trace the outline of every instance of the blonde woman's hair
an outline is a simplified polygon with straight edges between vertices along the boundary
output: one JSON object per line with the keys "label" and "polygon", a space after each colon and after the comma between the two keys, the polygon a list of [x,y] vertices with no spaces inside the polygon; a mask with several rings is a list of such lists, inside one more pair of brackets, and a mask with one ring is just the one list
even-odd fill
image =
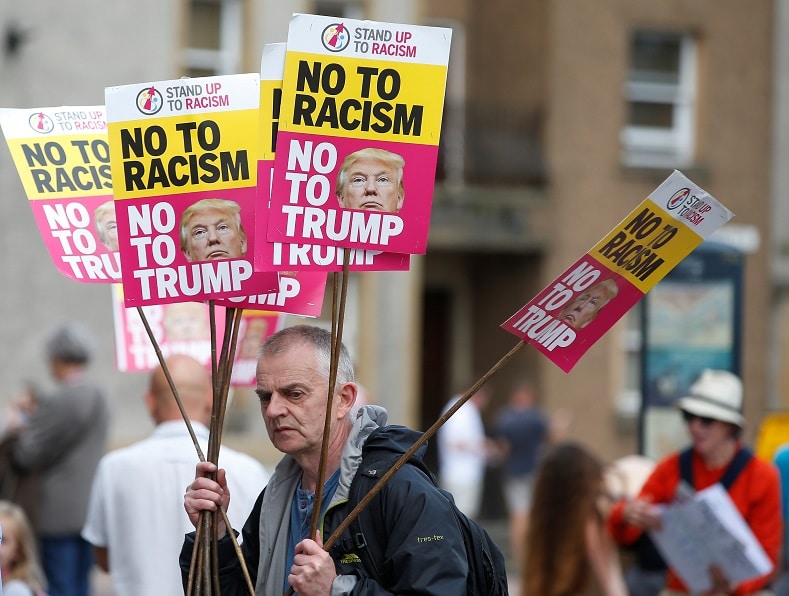
{"label": "blonde woman's hair", "polygon": [[16,538],[18,548],[15,559],[4,572],[3,581],[16,579],[26,583],[34,592],[44,590],[45,586],[44,575],[38,557],[35,537],[27,517],[23,509],[12,502],[0,500],[0,524],[2,528],[3,540],[12,535]]}

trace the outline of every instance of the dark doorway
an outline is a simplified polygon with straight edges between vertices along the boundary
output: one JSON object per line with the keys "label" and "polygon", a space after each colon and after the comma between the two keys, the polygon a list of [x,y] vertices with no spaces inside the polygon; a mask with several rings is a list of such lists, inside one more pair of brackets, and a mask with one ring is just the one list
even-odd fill
{"label": "dark doorway", "polygon": [[[421,408],[420,413],[421,429],[426,430],[439,418],[442,409],[449,396],[449,345],[451,333],[452,296],[450,290],[426,288],[424,295],[422,330],[423,345],[421,371]],[[438,472],[438,457],[435,436],[429,442],[425,460],[432,471]]]}

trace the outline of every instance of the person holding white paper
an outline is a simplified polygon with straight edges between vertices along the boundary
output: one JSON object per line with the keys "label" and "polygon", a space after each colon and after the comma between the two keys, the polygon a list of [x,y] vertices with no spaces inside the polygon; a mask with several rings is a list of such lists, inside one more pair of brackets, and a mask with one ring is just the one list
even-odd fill
{"label": "person holding white paper", "polygon": [[[688,482],[696,492],[719,482],[727,488],[730,497],[774,566],[780,549],[783,526],[780,507],[779,475],[773,465],[756,457],[741,445],[741,435],[745,420],[742,414],[742,383],[736,375],[724,370],[705,370],[690,389],[690,394],[677,402],[686,422],[692,443],[690,449],[670,455],[658,463],[636,499],[623,500],[615,505],[609,517],[609,529],[619,544],[631,544],[646,530],[660,529],[662,507],[671,504],[682,481]],[[727,594],[736,595],[771,594],[767,591],[772,573],[734,585],[726,578],[726,570],[714,565],[708,570],[712,589],[704,593],[711,595]],[[668,573],[666,589],[661,592],[661,596],[687,595],[690,591],[671,568]]]}

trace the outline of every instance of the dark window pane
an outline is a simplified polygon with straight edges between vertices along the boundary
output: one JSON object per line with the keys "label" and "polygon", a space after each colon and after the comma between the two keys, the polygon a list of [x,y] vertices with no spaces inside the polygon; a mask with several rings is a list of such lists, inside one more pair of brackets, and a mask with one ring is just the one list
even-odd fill
{"label": "dark window pane", "polygon": [[545,172],[543,160],[542,134],[543,114],[538,110],[529,111],[516,105],[499,105],[489,102],[480,103],[468,102],[466,106],[466,141],[465,172],[467,181],[476,184],[524,184],[541,183],[544,179]]}
{"label": "dark window pane", "polygon": [[189,47],[199,49],[220,50],[220,30],[221,8],[220,3],[216,1],[197,0],[192,2],[191,7],[189,34]]}
{"label": "dark window pane", "polygon": [[202,69],[190,67],[186,67],[185,71],[183,76],[186,76],[190,78],[198,78],[203,77],[214,76],[218,74],[215,70],[211,69]]}
{"label": "dark window pane", "polygon": [[674,108],[673,104],[641,102],[630,102],[630,111],[629,124],[635,126],[641,126],[667,128],[672,128],[673,124],[673,114]]}
{"label": "dark window pane", "polygon": [[680,58],[680,43],[681,39],[678,35],[665,33],[641,31],[634,33],[631,42],[631,61],[629,77],[630,82],[649,82],[669,84],[677,84],[679,80]]}
{"label": "dark window pane", "polygon": [[326,1],[318,0],[315,4],[315,13],[321,15],[328,16],[341,17],[339,18],[345,17],[347,6],[345,2],[331,1]]}

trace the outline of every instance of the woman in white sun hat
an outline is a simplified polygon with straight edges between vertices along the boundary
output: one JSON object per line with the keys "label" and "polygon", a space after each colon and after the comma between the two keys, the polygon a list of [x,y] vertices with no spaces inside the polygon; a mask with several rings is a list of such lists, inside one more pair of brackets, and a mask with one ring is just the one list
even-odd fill
{"label": "woman in white sun hat", "polygon": [[[677,405],[683,414],[692,444],[688,449],[670,455],[658,463],[636,498],[621,501],[615,505],[609,518],[609,529],[619,544],[631,544],[646,530],[659,529],[661,507],[672,502],[680,482],[685,481],[697,491],[719,482],[728,490],[729,496],[775,566],[782,539],[782,523],[778,472],[772,464],[759,459],[741,445],[741,435],[745,420],[742,414],[743,391],[740,379],[729,371],[705,369],[690,389],[689,395],[678,400]],[[768,595],[772,573],[735,585],[726,578],[725,569],[714,566],[709,569],[712,588],[704,595]],[[661,596],[684,595],[690,592],[671,568]]]}

